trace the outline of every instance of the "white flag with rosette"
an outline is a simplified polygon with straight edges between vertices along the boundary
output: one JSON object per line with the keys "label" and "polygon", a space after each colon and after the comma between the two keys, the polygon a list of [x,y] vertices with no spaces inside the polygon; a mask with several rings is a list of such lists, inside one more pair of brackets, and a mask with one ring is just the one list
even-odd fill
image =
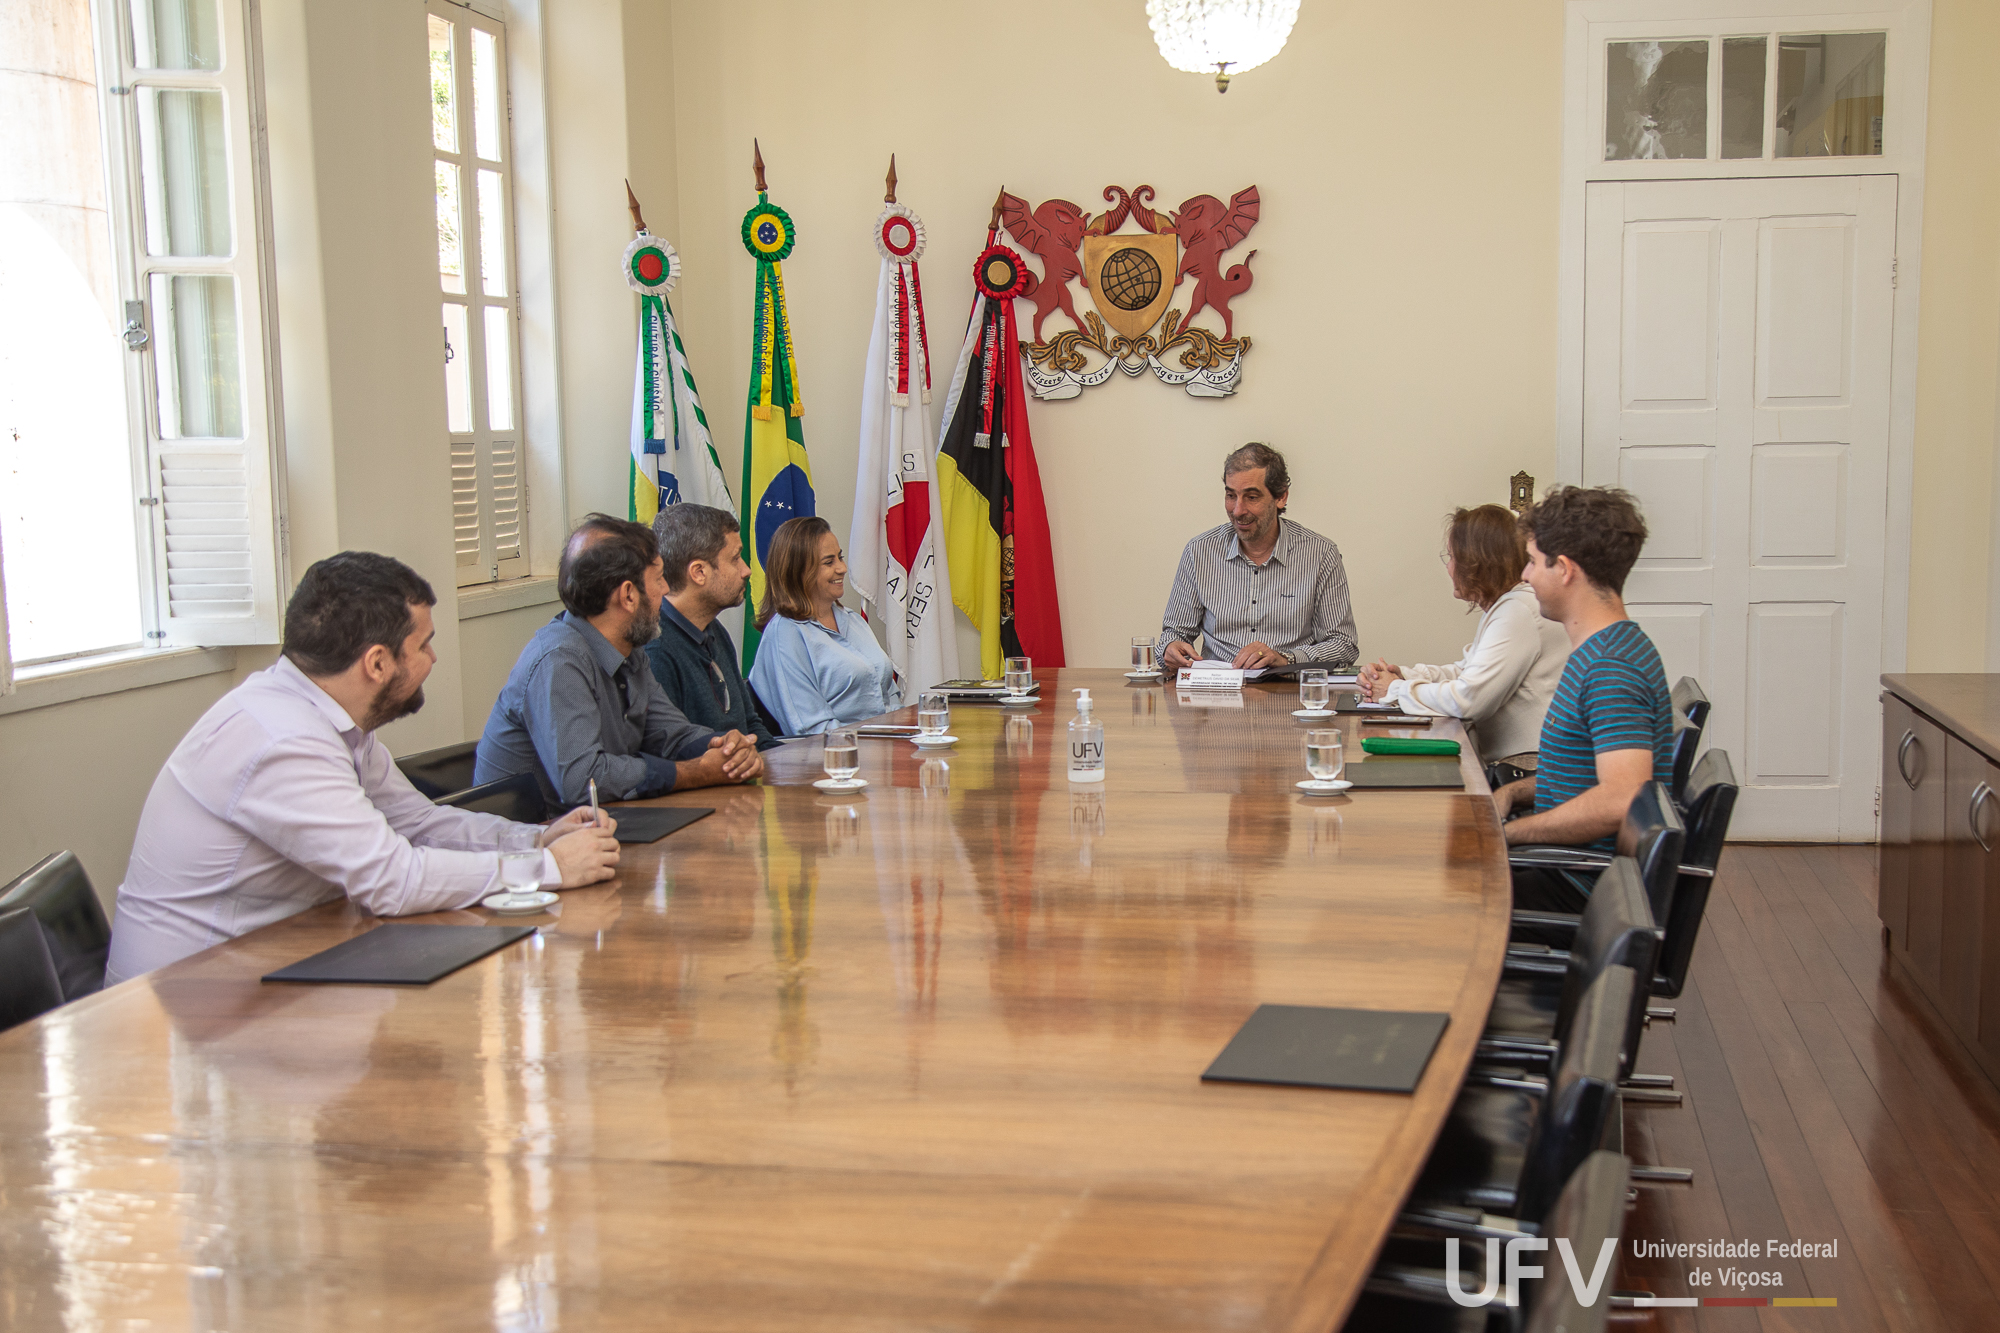
{"label": "white flag with rosette", "polygon": [[867,603],[871,620],[882,628],[886,651],[908,694],[959,675],[940,500],[931,456],[936,442],[929,411],[930,371],[918,265],[925,238],[921,223],[907,207],[890,202],[877,222],[875,240],[882,262],[862,395],[856,499],[848,549],[849,579]]}
{"label": "white flag with rosette", "polygon": [[667,296],[680,276],[680,260],[672,246],[641,228],[622,258],[628,285],[642,297],[628,471],[628,518],[648,524],[661,507],[685,502],[709,505],[732,513],[734,509]]}

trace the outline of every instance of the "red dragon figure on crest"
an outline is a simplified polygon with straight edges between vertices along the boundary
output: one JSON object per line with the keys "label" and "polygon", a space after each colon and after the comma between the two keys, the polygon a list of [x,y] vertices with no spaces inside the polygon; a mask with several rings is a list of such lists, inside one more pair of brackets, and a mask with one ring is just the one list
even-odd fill
{"label": "red dragon figure on crest", "polygon": [[1059,309],[1079,328],[1084,326],[1073,305],[1068,283],[1081,276],[1081,264],[1077,251],[1092,216],[1070,201],[1052,198],[1031,211],[1026,201],[1003,191],[1000,214],[1005,228],[1016,242],[1042,260],[1044,272],[1039,280],[1031,276],[1022,296],[1036,305],[1033,340],[1041,342],[1043,321],[1052,309]]}
{"label": "red dragon figure on crest", "polygon": [[1213,308],[1223,319],[1225,340],[1233,336],[1233,317],[1228,305],[1231,299],[1249,289],[1253,280],[1249,264],[1256,251],[1224,273],[1217,272],[1222,254],[1243,240],[1258,220],[1260,206],[1259,191],[1254,185],[1236,193],[1227,206],[1214,196],[1201,194],[1185,201],[1178,212],[1170,214],[1170,222],[1182,245],[1182,255],[1176,282],[1192,277],[1196,284],[1187,317],[1189,324],[1205,306]]}

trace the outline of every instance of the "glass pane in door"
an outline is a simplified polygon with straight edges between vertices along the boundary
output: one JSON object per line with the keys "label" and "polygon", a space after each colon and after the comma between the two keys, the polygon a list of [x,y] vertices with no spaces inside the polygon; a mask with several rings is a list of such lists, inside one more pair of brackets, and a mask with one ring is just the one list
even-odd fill
{"label": "glass pane in door", "polygon": [[1707,154],[1707,94],[1709,43],[1706,39],[1657,41],[1619,41],[1607,42],[1605,160],[1705,158]]}
{"label": "glass pane in door", "polygon": [[447,293],[462,294],[466,293],[465,265],[459,183],[459,168],[450,162],[436,161],[434,165],[439,259],[442,288]]}
{"label": "glass pane in door", "polygon": [[429,64],[434,148],[443,152],[457,152],[457,120],[455,68],[453,62],[453,24],[432,14],[429,18]]}
{"label": "glass pane in door", "polygon": [[1778,85],[1775,148],[1777,158],[1874,155],[1883,153],[1884,93],[1886,66],[1886,33],[1784,35],[1779,38]]}
{"label": "glass pane in door", "polygon": [[143,211],[147,253],[154,256],[227,257],[232,251],[233,232],[223,95],[220,91],[142,86],[137,89]]}
{"label": "glass pane in door", "polygon": [[445,347],[445,378],[447,393],[447,429],[454,433],[472,432],[471,350],[466,307],[447,301],[442,309]]}
{"label": "glass pane in door", "polygon": [[158,427],[162,439],[207,438],[242,438],[242,393],[235,278],[224,275],[153,274],[150,279]]}
{"label": "glass pane in door", "polygon": [[1768,37],[1759,36],[1750,38],[1728,38],[1723,43],[1721,128],[1722,157],[1726,159],[1759,158],[1763,155]]}
{"label": "glass pane in door", "polygon": [[216,0],[132,0],[131,9],[135,67],[152,69],[213,71],[222,68],[222,46]]}

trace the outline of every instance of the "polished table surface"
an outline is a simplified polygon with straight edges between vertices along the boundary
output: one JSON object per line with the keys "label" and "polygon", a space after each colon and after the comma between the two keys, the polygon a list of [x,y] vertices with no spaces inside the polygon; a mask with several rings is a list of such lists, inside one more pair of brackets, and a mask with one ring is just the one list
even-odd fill
{"label": "polished table surface", "polygon": [[[863,740],[864,793],[836,798],[804,784],[821,774],[817,739],[774,750],[768,784],[664,797],[718,812],[657,844],[629,848],[617,883],[566,893],[537,936],[424,988],[259,985],[259,977],[375,924],[345,903],[315,909],[0,1035],[0,1324],[10,1329],[1173,1329],[1329,1330],[1343,1315],[1463,1076],[1502,964],[1510,903],[1500,830],[1470,762],[1468,791],[1371,791],[1309,799],[1289,684],[1201,702],[1103,670],[1044,673],[1045,702],[1026,712],[958,705],[952,751],[924,759],[905,741]],[[1449,1011],[1451,1023],[1414,1096],[1200,1083],[1201,1071],[1260,1002]],[[1065,730],[1073,685],[1091,685],[1107,732],[1108,780],[1096,791],[1067,783]],[[474,910],[419,920],[483,921]]]}

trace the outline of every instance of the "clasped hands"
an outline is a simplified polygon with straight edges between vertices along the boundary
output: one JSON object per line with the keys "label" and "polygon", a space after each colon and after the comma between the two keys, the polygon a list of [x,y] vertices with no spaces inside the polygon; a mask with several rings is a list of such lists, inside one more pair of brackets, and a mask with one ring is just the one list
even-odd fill
{"label": "clasped hands", "polygon": [[1398,665],[1387,663],[1385,659],[1379,659],[1375,664],[1363,666],[1358,673],[1358,684],[1366,701],[1377,702],[1384,700],[1393,681],[1403,678],[1403,671]]}
{"label": "clasped hands", "polygon": [[712,737],[704,754],[690,765],[703,780],[695,782],[677,782],[676,787],[716,785],[745,782],[762,775],[766,768],[753,736],[732,730]]}

